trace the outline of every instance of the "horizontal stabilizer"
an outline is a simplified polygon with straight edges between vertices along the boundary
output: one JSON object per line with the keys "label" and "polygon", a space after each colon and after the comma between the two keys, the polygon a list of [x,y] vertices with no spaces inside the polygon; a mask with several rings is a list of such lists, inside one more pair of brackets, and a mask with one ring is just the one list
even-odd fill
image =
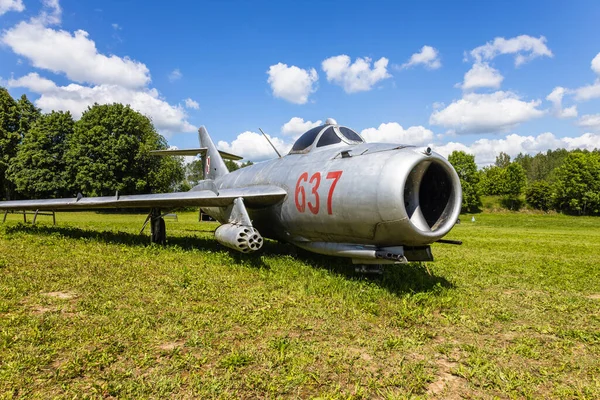
{"label": "horizontal stabilizer", "polygon": [[[188,149],[176,149],[160,150],[156,150],[150,151],[150,155],[165,156],[194,156],[199,155],[204,156],[208,150],[205,146],[204,148]],[[219,153],[223,159],[227,159],[236,161],[244,158],[230,153],[219,150]]]}

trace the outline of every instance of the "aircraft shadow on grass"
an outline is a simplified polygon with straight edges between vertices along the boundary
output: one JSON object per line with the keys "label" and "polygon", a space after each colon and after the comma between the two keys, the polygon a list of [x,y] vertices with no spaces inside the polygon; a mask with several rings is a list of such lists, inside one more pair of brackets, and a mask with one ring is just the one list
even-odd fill
{"label": "aircraft shadow on grass", "polygon": [[[269,265],[264,262],[263,255],[282,256],[291,256],[304,262],[314,268],[323,269],[348,279],[370,281],[396,295],[421,292],[432,292],[440,288],[451,288],[455,286],[443,277],[431,274],[429,270],[417,262],[404,265],[386,265],[383,276],[368,276],[355,272],[354,267],[348,259],[319,255],[298,248],[290,244],[267,240],[259,253],[243,254],[220,245],[212,238],[187,235],[169,237],[166,247],[178,247],[187,251],[195,250],[216,252],[227,251],[236,264],[257,268],[270,269]],[[13,226],[7,226],[5,230],[7,234],[20,233],[51,235],[58,235],[75,239],[84,239],[107,243],[124,244],[134,246],[159,246],[151,243],[148,236],[123,232],[85,230],[81,228],[34,225],[19,223]]]}

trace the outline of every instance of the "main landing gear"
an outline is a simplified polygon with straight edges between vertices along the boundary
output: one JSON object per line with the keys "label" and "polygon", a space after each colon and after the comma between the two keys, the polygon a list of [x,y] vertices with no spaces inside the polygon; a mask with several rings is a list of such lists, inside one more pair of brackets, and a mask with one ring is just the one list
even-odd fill
{"label": "main landing gear", "polygon": [[151,233],[151,242],[162,245],[166,245],[166,227],[165,222],[163,217],[167,214],[161,214],[161,209],[153,208],[148,215],[144,224],[140,232],[142,234],[147,224],[150,223]]}

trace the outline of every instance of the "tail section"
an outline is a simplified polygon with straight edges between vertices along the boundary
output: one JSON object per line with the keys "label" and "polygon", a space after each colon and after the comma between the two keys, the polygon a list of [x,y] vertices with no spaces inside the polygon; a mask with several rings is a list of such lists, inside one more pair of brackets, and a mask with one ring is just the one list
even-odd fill
{"label": "tail section", "polygon": [[206,154],[202,159],[203,163],[204,179],[210,179],[214,180],[230,172],[227,168],[220,153],[217,149],[204,126],[199,127],[199,138],[201,147],[206,148]]}

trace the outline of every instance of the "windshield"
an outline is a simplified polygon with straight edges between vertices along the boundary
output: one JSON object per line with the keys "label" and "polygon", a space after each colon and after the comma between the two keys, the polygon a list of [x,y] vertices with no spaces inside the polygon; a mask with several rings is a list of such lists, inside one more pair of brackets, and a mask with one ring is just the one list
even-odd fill
{"label": "windshield", "polygon": [[294,144],[290,152],[299,152],[309,147],[314,141],[319,133],[326,125],[322,125],[311,129],[303,134]]}
{"label": "windshield", "polygon": [[333,128],[334,127],[330,127],[324,131],[319,140],[317,144],[317,147],[321,147],[341,142],[341,138],[336,134]]}
{"label": "windshield", "polygon": [[348,128],[344,127],[340,127],[339,129],[341,134],[349,140],[351,141],[360,142],[364,142],[362,138],[354,131]]}

